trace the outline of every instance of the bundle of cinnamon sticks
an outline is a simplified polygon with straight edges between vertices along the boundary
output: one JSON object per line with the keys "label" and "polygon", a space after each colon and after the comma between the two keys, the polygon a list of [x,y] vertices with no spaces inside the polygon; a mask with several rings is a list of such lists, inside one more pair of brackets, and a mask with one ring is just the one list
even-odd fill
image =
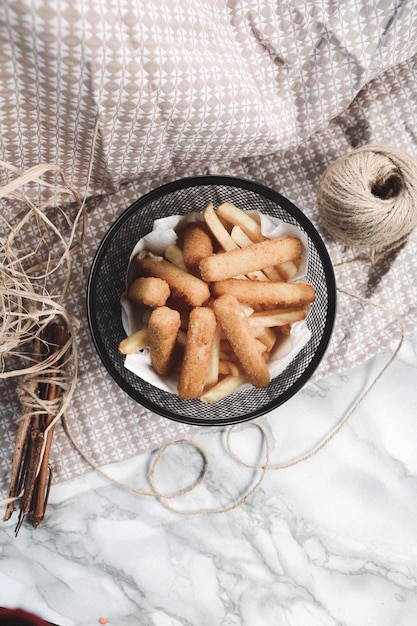
{"label": "bundle of cinnamon sticks", "polygon": [[[11,501],[7,506],[3,521],[8,521],[16,510],[15,501],[19,501],[19,516],[15,531],[17,535],[25,518],[29,518],[35,528],[40,525],[45,516],[53,474],[53,468],[49,462],[49,458],[53,434],[53,422],[63,390],[61,375],[61,369],[64,365],[63,358],[56,358],[68,340],[68,330],[65,325],[58,323],[51,323],[34,339],[34,359],[40,363],[51,363],[51,367],[45,369],[48,373],[42,381],[42,375],[30,377],[25,383],[25,395],[26,401],[22,403],[22,416],[19,422],[15,443],[10,482],[9,497]],[[48,407],[42,411],[42,406]]]}

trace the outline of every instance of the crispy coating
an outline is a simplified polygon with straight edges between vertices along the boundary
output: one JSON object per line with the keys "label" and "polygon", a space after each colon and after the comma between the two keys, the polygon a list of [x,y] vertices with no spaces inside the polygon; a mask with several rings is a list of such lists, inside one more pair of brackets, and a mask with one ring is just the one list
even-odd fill
{"label": "crispy coating", "polygon": [[143,258],[139,256],[136,259],[136,266],[140,275],[145,276],[152,276],[160,278],[167,282],[174,298],[184,299],[187,304],[191,306],[201,306],[209,299],[210,293],[208,285],[203,281],[198,278],[174,265],[167,260],[156,257],[148,256]]}
{"label": "crispy coating", "polygon": [[184,229],[183,254],[184,262],[188,270],[196,276],[200,276],[199,271],[199,264],[202,259],[213,254],[213,243],[209,229],[205,223],[201,222],[192,222]]}
{"label": "crispy coating", "polygon": [[181,321],[179,312],[165,306],[154,308],[150,316],[148,324],[148,340],[152,365],[156,373],[163,376],[169,373],[173,369],[175,358],[175,348],[177,335],[179,330]]}
{"label": "crispy coating", "polygon": [[170,289],[168,283],[163,279],[155,277],[139,277],[133,281],[128,290],[128,297],[131,301],[148,306],[153,307],[161,306],[165,305],[170,295]]}
{"label": "crispy coating", "polygon": [[213,310],[208,307],[196,307],[190,312],[188,328],[183,361],[178,386],[178,391],[180,398],[187,399],[192,399],[199,398],[203,392],[206,373],[208,365],[217,324]]}
{"label": "crispy coating", "polygon": [[246,317],[242,312],[239,302],[232,294],[224,294],[217,298],[214,302],[213,306],[216,317],[238,360],[249,381],[256,387],[266,387],[270,381],[270,375],[268,367],[262,355],[258,349],[256,339],[252,332]]}
{"label": "crispy coating", "polygon": [[226,279],[212,284],[211,288],[213,296],[219,296],[226,293],[234,295],[240,302],[244,302],[248,304],[264,304],[268,305],[273,304],[283,306],[297,306],[313,302],[315,297],[315,291],[314,287],[307,283],[303,282],[290,283],[286,282],[273,282],[253,281],[237,279]]}
{"label": "crispy coating", "polygon": [[246,274],[298,258],[302,252],[302,243],[298,238],[282,236],[275,239],[270,239],[249,245],[243,248],[238,248],[204,258],[200,263],[200,270],[201,276],[205,281],[210,282],[231,278]]}

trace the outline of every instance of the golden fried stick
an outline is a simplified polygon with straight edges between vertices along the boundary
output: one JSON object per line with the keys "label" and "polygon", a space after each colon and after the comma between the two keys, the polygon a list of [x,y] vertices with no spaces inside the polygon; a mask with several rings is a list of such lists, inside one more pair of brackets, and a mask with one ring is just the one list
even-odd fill
{"label": "golden fried stick", "polygon": [[297,306],[313,302],[315,298],[315,288],[308,283],[302,282],[289,283],[285,282],[275,282],[251,281],[232,278],[215,282],[211,286],[211,291],[214,296],[219,296],[226,293],[232,294],[241,302],[252,304],[290,306]]}
{"label": "golden fried stick", "polygon": [[164,306],[170,295],[170,289],[168,283],[160,278],[152,277],[139,277],[133,281],[128,290],[128,297],[131,301],[151,307]]}
{"label": "golden fried stick", "polygon": [[188,270],[195,275],[199,277],[199,264],[202,259],[212,254],[213,254],[213,243],[208,226],[202,222],[195,222],[188,224],[184,231],[183,248],[183,254],[184,262]]}
{"label": "golden fried stick", "polygon": [[234,277],[246,274],[285,262],[299,257],[302,252],[302,243],[298,238],[282,236],[275,239],[270,239],[241,248],[232,249],[226,252],[211,255],[200,262],[200,270],[201,276],[206,282],[211,282]]}
{"label": "golden fried stick", "polygon": [[183,361],[178,386],[178,391],[180,398],[187,399],[192,399],[199,398],[203,392],[207,368],[209,363],[212,345],[216,330],[217,323],[213,310],[207,307],[196,307],[190,312],[188,328]]}
{"label": "golden fried stick", "polygon": [[174,352],[177,336],[180,326],[180,316],[179,312],[165,306],[154,308],[150,316],[148,324],[148,339],[150,351],[151,362],[156,373],[162,376],[167,374],[172,370],[174,363]]}
{"label": "golden fried stick", "polygon": [[166,281],[170,288],[172,295],[176,298],[183,299],[189,306],[200,306],[206,302],[210,296],[209,286],[203,281],[189,273],[184,271],[166,260],[158,257],[147,256],[143,258],[139,256],[136,259],[136,266],[140,275],[157,277]]}
{"label": "golden fried stick", "polygon": [[270,381],[270,375],[269,370],[265,361],[257,346],[257,341],[251,331],[247,317],[242,313],[240,305],[237,299],[232,294],[224,294],[215,300],[213,306],[216,317],[224,332],[245,374],[250,382],[256,387],[266,387]]}

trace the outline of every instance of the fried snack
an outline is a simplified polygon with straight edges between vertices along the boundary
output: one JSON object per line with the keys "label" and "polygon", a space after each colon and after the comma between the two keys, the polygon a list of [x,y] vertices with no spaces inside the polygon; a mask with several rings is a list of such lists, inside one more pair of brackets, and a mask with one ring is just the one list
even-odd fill
{"label": "fried snack", "polygon": [[205,258],[200,263],[200,272],[203,279],[208,282],[212,282],[235,277],[282,263],[300,257],[302,250],[302,243],[298,238],[282,236],[275,239],[270,239],[257,243],[255,243],[243,248],[238,248],[221,253],[215,254]]}
{"label": "fried snack", "polygon": [[[240,226],[236,225],[232,227],[231,235],[232,239],[237,243],[239,247],[246,247],[254,243],[248,235],[242,230]],[[258,274],[257,278],[263,280],[281,281],[283,277],[277,268],[271,266],[266,268],[256,273]],[[264,236],[263,239],[267,239]]]}
{"label": "fried snack", "polygon": [[168,283],[162,279],[154,277],[141,277],[134,280],[130,286],[127,295],[130,300],[137,303],[152,307],[162,306],[166,304],[166,302],[170,295],[170,289]]}
{"label": "fried snack", "polygon": [[276,332],[272,328],[267,326],[259,327],[259,332],[254,332],[254,328],[252,328],[252,331],[258,340],[264,344],[265,348],[268,352],[272,352],[271,351],[275,345],[277,338]]}
{"label": "fried snack", "polygon": [[216,317],[224,332],[248,380],[256,387],[266,387],[270,381],[270,374],[266,363],[258,349],[256,339],[252,333],[248,322],[248,318],[242,313],[238,300],[231,294],[224,294],[215,300],[213,306]]}
{"label": "fried snack", "polygon": [[189,323],[183,361],[178,386],[179,397],[183,399],[192,399],[199,398],[203,392],[207,369],[210,359],[211,349],[217,326],[216,319],[213,310],[208,307],[195,307],[190,314]]}
{"label": "fried snack", "polygon": [[279,327],[294,323],[305,319],[308,312],[308,306],[306,305],[299,307],[291,307],[269,310],[260,312],[256,312],[247,318],[249,325],[252,329],[268,327]]}
{"label": "fried snack", "polygon": [[148,340],[148,331],[147,326],[129,335],[119,343],[119,352],[126,355],[133,354],[138,351],[145,348],[149,345]]}
{"label": "fried snack", "polygon": [[291,280],[296,274],[298,270],[298,263],[300,263],[302,259],[297,259],[294,261],[288,261],[280,264],[278,268],[277,268],[283,280]]}
{"label": "fried snack", "polygon": [[213,243],[208,226],[202,222],[196,222],[188,224],[184,231],[183,248],[183,256],[185,265],[189,272],[199,277],[199,264],[202,259],[213,254]]}
{"label": "fried snack", "polygon": [[259,242],[265,240],[266,238],[262,233],[260,223],[245,211],[228,202],[226,202],[218,206],[217,211],[217,216],[235,226],[240,227],[243,232],[250,238],[251,242]]}
{"label": "fried snack", "polygon": [[315,298],[315,289],[310,284],[303,282],[297,282],[293,283],[281,282],[247,281],[233,278],[214,282],[211,286],[212,294],[216,297],[226,293],[234,295],[239,301],[249,304],[275,305],[286,306],[298,306],[313,302]]}
{"label": "fried snack", "polygon": [[179,246],[175,243],[167,245],[164,251],[164,258],[176,266],[185,271],[187,271],[187,268],[185,264],[183,256],[183,252]]}
{"label": "fried snack", "polygon": [[221,328],[219,324],[216,324],[216,328],[211,346],[209,362],[206,370],[206,374],[204,384],[205,387],[209,387],[217,383],[219,376],[220,371],[219,367],[220,363],[220,355],[221,333]]}
{"label": "fried snack", "polygon": [[168,284],[174,298],[182,299],[190,306],[201,306],[209,299],[210,295],[209,287],[205,282],[189,273],[182,270],[168,261],[159,257],[148,256],[144,257],[138,256],[136,259],[136,266],[140,275],[157,277],[165,280]]}
{"label": "fried snack", "polygon": [[215,211],[212,203],[209,203],[206,207],[203,212],[203,217],[210,231],[214,237],[225,251],[229,251],[237,248],[237,244],[233,240],[227,230],[219,219]]}
{"label": "fried snack", "polygon": [[218,401],[226,397],[235,391],[243,384],[247,381],[244,375],[240,374],[237,376],[231,374],[227,376],[221,380],[215,385],[203,393],[200,399],[204,402],[209,403],[213,403]]}
{"label": "fried snack", "polygon": [[223,375],[228,375],[239,376],[241,373],[238,366],[232,361],[223,359],[219,361],[219,373]]}
{"label": "fried snack", "polygon": [[180,325],[180,314],[176,311],[165,306],[154,308],[150,316],[148,326],[148,332],[151,363],[156,373],[162,376],[166,375],[172,370],[175,360],[175,352],[176,340]]}

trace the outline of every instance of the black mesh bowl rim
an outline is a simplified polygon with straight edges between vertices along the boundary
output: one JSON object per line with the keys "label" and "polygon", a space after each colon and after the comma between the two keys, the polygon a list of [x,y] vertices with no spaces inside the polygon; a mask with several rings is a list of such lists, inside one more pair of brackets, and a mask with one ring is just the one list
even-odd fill
{"label": "black mesh bowl rim", "polygon": [[[114,221],[100,243],[92,262],[88,278],[86,299],[88,324],[94,346],[106,370],[114,380],[128,395],[145,408],[161,416],[183,423],[200,426],[222,426],[251,420],[268,413],[288,400],[304,386],[317,368],[327,349],[333,330],[336,311],[336,286],[333,268],[328,252],[317,230],[305,214],[288,199],[276,191],[266,186],[247,179],[229,176],[206,175],[179,179],[161,186],[142,196],[131,205]],[[220,408],[217,415],[201,416],[200,413],[207,413],[210,406],[216,414],[215,405],[205,405],[199,400],[194,401],[175,399],[175,411],[168,407],[174,394],[170,394],[141,381],[145,387],[152,387],[150,394],[138,390],[132,378],[139,379],[134,374],[128,376],[127,372],[115,364],[115,359],[109,352],[100,323],[103,309],[96,296],[100,280],[100,273],[110,246],[133,218],[161,199],[182,190],[205,187],[245,190],[275,205],[287,214],[308,236],[310,246],[321,263],[326,293],[326,309],[323,313],[319,340],[309,361],[302,371],[288,387],[282,390],[270,392],[270,396],[258,406],[252,406],[254,402],[245,403],[245,394],[262,394],[262,390],[252,389],[236,393],[229,397],[242,408],[232,412],[227,404],[228,400],[220,401]],[[120,336],[112,350],[116,356]],[[284,379],[288,368],[276,378]],[[303,356],[297,355],[296,359],[302,360]],[[119,321],[121,327],[121,308]],[[277,384],[274,378],[271,384]],[[150,229],[140,235],[144,236]],[[124,275],[121,281],[123,285]]]}

